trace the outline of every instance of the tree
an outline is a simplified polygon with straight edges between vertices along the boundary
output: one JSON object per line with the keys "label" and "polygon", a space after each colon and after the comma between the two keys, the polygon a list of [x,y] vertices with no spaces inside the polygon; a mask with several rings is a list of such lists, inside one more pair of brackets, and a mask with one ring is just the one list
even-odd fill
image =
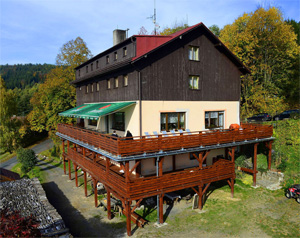
{"label": "tree", "polygon": [[74,68],[86,61],[92,56],[84,41],[78,36],[75,41],[72,40],[63,45],[61,52],[57,55],[56,62],[58,66],[50,71],[46,78],[45,82],[39,85],[38,91],[34,95],[31,100],[31,102],[33,109],[29,115],[28,119],[31,125],[31,129],[35,131],[40,131],[47,130],[54,141],[57,139],[55,135],[58,123],[70,123],[75,119],[61,117],[57,114],[68,109],[76,106],[76,94],[75,87],[69,83],[75,79],[75,73]]}
{"label": "tree", "polygon": [[242,79],[242,109],[241,113],[244,117],[250,114],[267,111],[273,114],[284,109],[287,105],[285,104],[288,93],[285,89],[285,85],[289,84],[289,79],[290,75],[289,71],[297,57],[299,53],[299,47],[296,42],[296,36],[291,27],[283,19],[282,14],[275,6],[268,9],[258,8],[255,12],[249,13],[245,13],[240,17],[231,25],[227,25],[221,30],[220,37],[227,47],[237,55],[243,63],[247,65],[251,70],[251,74]]}
{"label": "tree", "polygon": [[218,38],[220,34],[220,28],[216,25],[215,24],[209,27],[209,28]]}
{"label": "tree", "polygon": [[12,153],[12,151],[18,148],[20,142],[20,138],[19,129],[21,125],[19,120],[12,116],[16,115],[17,109],[15,95],[12,90],[7,90],[5,86],[4,80],[0,77],[0,146],[3,151],[6,152]]}
{"label": "tree", "polygon": [[185,29],[189,27],[189,25],[183,22],[179,23],[178,24],[176,20],[171,27],[166,27],[158,34],[161,35],[170,35],[178,31]]}
{"label": "tree", "polygon": [[31,149],[27,149],[21,148],[17,150],[17,159],[22,165],[21,169],[23,173],[27,173],[29,171],[35,166],[37,162],[37,157],[36,159],[35,152]]}

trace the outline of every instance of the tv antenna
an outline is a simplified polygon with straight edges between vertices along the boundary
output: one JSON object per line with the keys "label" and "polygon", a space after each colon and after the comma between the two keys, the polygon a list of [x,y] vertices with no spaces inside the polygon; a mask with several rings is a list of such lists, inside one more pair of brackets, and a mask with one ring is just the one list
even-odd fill
{"label": "tv antenna", "polygon": [[154,26],[154,33],[156,36],[157,32],[156,29],[160,27],[158,26],[160,25],[156,24],[156,0],[154,0],[154,14],[146,19],[152,19]]}

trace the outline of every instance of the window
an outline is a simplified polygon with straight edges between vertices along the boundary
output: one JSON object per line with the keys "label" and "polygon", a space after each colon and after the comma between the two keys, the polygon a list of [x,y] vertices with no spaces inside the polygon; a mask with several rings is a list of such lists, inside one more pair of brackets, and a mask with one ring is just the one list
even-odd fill
{"label": "window", "polygon": [[86,73],[88,73],[88,66],[86,66]]}
{"label": "window", "polygon": [[96,64],[96,68],[99,68],[99,61],[97,59]]}
{"label": "window", "polygon": [[112,129],[123,131],[125,131],[125,113],[123,112],[117,112],[112,115],[113,119],[112,117]]}
{"label": "window", "polygon": [[210,112],[205,112],[205,129],[220,129],[224,128],[224,111],[214,111]]}
{"label": "window", "polygon": [[125,46],[123,49],[123,57],[127,56],[127,48]]}
{"label": "window", "polygon": [[192,89],[199,89],[199,76],[189,76],[189,88]]}
{"label": "window", "polygon": [[89,85],[86,85],[86,93],[89,93]]}
{"label": "window", "polygon": [[100,85],[99,82],[97,82],[96,87],[96,88],[97,93],[100,89]]}
{"label": "window", "polygon": [[123,83],[124,87],[128,86],[128,75],[124,75],[123,80],[124,78],[124,85]]}
{"label": "window", "polygon": [[161,113],[161,131],[166,131],[182,129],[184,130],[185,128],[185,112],[176,112],[172,113]]}
{"label": "window", "polygon": [[80,77],[80,68],[78,71],[78,77]]}
{"label": "window", "polygon": [[110,89],[111,87],[110,79],[108,79],[107,82],[107,89]]}
{"label": "window", "polygon": [[109,62],[109,55],[107,55],[106,58],[106,64],[110,63]]}
{"label": "window", "polygon": [[91,63],[91,71],[93,71],[93,63]]}
{"label": "window", "polygon": [[118,58],[117,52],[114,52],[114,60],[116,61]]}
{"label": "window", "polygon": [[115,78],[114,81],[114,87],[117,88],[118,88],[118,78]]}
{"label": "window", "polygon": [[88,123],[88,125],[95,126],[97,126],[97,120],[90,120],[89,118]]}
{"label": "window", "polygon": [[95,85],[91,84],[91,93],[93,93],[94,89],[93,85],[94,86]]}
{"label": "window", "polygon": [[189,60],[199,61],[199,47],[191,46],[189,48]]}

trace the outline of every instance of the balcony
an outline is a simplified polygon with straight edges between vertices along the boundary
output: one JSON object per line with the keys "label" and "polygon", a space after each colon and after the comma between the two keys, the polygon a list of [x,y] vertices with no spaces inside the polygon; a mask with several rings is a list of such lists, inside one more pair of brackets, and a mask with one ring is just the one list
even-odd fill
{"label": "balcony", "polygon": [[197,131],[189,133],[186,132],[173,135],[163,136],[165,135],[154,136],[154,135],[149,138],[137,136],[133,137],[133,140],[127,140],[126,138],[114,137],[97,132],[65,124],[59,124],[57,135],[65,139],[71,139],[76,142],[80,142],[83,146],[86,145],[93,148],[97,151],[98,150],[104,151],[117,158],[130,157],[134,157],[144,155],[152,155],[156,153],[179,151],[183,152],[195,148],[197,149],[202,148],[213,147],[217,148],[228,147],[230,144],[235,145],[250,143],[255,143],[255,141],[261,141],[272,140],[273,127],[268,125],[248,124],[242,124],[239,130],[231,130],[227,129],[206,131]]}

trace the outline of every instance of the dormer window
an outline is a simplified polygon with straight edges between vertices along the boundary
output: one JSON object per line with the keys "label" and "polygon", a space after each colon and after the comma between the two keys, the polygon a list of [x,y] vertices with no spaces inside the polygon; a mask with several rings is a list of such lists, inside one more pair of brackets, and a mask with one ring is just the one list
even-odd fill
{"label": "dormer window", "polygon": [[118,55],[117,52],[114,52],[114,60],[116,61],[118,59]]}
{"label": "dormer window", "polygon": [[193,46],[189,46],[189,60],[198,61],[199,61],[199,47]]}
{"label": "dormer window", "polygon": [[106,58],[106,64],[109,64],[110,59],[109,61],[109,55],[107,55]]}
{"label": "dormer window", "polygon": [[189,87],[190,89],[194,89],[198,90],[199,88],[199,76],[191,75],[189,77]]}
{"label": "dormer window", "polygon": [[123,57],[127,56],[127,47],[124,47],[123,50]]}

